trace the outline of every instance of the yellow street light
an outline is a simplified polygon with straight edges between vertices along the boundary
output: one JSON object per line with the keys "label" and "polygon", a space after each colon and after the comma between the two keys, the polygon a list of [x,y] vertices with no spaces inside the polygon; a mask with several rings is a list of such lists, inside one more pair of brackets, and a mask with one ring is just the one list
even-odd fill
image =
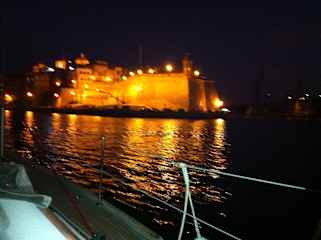
{"label": "yellow street light", "polygon": [[148,73],[153,74],[155,73],[154,69],[150,68],[148,69]]}
{"label": "yellow street light", "polygon": [[129,72],[130,77],[131,76],[134,76],[136,74],[133,72]]}
{"label": "yellow street light", "polygon": [[200,72],[197,70],[194,71],[194,76],[198,77],[199,75],[200,77]]}
{"label": "yellow street light", "polygon": [[112,79],[110,76],[106,76],[105,79],[108,83],[109,82],[113,80]]}
{"label": "yellow street light", "polygon": [[165,67],[167,72],[172,72],[173,70],[173,66],[171,64],[167,64]]}
{"label": "yellow street light", "polygon": [[25,94],[29,97],[33,97],[33,94],[29,91]]}
{"label": "yellow street light", "polygon": [[4,97],[5,97],[5,101],[9,102],[13,101],[13,97],[10,95],[9,94],[5,94]]}
{"label": "yellow street light", "polygon": [[52,94],[55,96],[53,97],[59,98],[59,94],[57,93]]}
{"label": "yellow street light", "polygon": [[139,75],[143,74],[143,71],[140,69],[138,69],[137,72]]}
{"label": "yellow street light", "polygon": [[96,91],[99,92],[100,92],[100,89],[96,88]]}
{"label": "yellow street light", "polygon": [[224,102],[218,98],[215,98],[212,103],[213,103],[213,105],[217,108],[219,108],[223,106]]}
{"label": "yellow street light", "polygon": [[74,84],[76,84],[76,80],[72,80],[70,81]]}
{"label": "yellow street light", "polygon": [[86,84],[84,85],[85,89],[88,89],[89,88],[88,84]]}
{"label": "yellow street light", "polygon": [[61,82],[57,81],[56,83],[55,81],[55,85],[58,87],[62,86],[61,85]]}
{"label": "yellow street light", "polygon": [[127,77],[126,76],[122,76],[123,81],[124,80],[127,80]]}
{"label": "yellow street light", "polygon": [[73,97],[74,96],[76,95],[74,91],[70,91],[70,93]]}

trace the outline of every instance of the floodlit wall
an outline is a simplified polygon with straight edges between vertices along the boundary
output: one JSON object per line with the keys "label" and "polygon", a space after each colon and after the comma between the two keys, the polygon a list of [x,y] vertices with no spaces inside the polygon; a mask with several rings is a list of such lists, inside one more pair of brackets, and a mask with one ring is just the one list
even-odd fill
{"label": "floodlit wall", "polygon": [[111,105],[138,107],[161,110],[168,109],[176,111],[182,109],[186,111],[201,111],[216,110],[213,101],[218,96],[213,81],[208,81],[191,77],[189,78],[185,73],[162,73],[160,74],[139,74],[126,78],[128,80],[107,82],[94,79],[77,79],[77,83],[74,89],[64,89],[61,93],[61,100],[57,102],[57,106],[64,106],[74,102],[84,105],[105,106]]}

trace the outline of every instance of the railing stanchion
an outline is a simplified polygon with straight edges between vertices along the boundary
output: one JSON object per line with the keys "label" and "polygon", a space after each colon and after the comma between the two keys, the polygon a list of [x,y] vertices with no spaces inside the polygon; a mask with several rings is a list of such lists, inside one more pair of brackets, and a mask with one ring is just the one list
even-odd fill
{"label": "railing stanchion", "polygon": [[102,193],[103,177],[103,172],[105,153],[105,138],[104,135],[101,139],[101,155],[100,164],[99,175],[99,179],[98,196],[98,203],[99,205],[102,204]]}

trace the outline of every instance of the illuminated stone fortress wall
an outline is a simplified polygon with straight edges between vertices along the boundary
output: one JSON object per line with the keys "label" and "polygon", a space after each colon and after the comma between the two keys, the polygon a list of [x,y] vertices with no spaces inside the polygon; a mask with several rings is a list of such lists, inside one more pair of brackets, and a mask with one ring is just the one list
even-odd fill
{"label": "illuminated stone fortress wall", "polygon": [[55,98],[54,104],[56,107],[79,106],[111,107],[139,109],[167,110],[202,111],[214,111],[221,107],[223,103],[219,98],[215,86],[214,81],[204,79],[198,70],[194,69],[192,62],[187,56],[182,60],[182,71],[177,71],[172,65],[168,65],[162,70],[154,68],[142,68],[135,71],[129,71],[119,67],[111,68],[106,61],[98,61],[91,63],[82,53],[81,56],[75,59],[73,67],[68,66],[68,60],[59,60],[55,62],[55,76],[59,70],[68,70],[68,76],[63,81],[56,77],[53,84],[55,88],[55,92],[53,94]]}

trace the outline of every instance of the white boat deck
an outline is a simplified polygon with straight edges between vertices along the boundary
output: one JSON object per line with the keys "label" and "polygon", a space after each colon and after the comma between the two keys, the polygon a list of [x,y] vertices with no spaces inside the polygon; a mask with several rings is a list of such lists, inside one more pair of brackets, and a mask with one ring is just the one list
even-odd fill
{"label": "white boat deck", "polygon": [[66,234],[54,224],[52,222],[45,213],[41,210],[34,204],[29,202],[17,200],[7,199],[0,199],[0,205],[3,209],[7,216],[9,220],[9,225],[4,231],[0,231],[0,240],[29,240],[31,239],[36,240],[55,240],[76,239],[70,234]]}
{"label": "white boat deck", "polygon": [[89,224],[91,229],[98,233],[105,235],[107,239],[124,239],[128,240],[133,239],[145,240],[163,239],[158,235],[149,229],[136,220],[107,202],[105,200],[101,206],[97,206],[97,196],[84,189],[74,185],[62,178],[60,178],[48,171],[42,168],[26,166],[27,172],[32,182],[36,192],[51,196],[53,199],[51,206],[57,209],[64,214],[64,216],[82,228],[88,235],[92,234],[88,230],[88,228],[75,208],[74,203],[70,202],[70,198],[62,186],[66,186],[68,192],[72,192],[75,197],[76,204],[78,205],[81,210],[82,215],[85,216],[86,220]]}

